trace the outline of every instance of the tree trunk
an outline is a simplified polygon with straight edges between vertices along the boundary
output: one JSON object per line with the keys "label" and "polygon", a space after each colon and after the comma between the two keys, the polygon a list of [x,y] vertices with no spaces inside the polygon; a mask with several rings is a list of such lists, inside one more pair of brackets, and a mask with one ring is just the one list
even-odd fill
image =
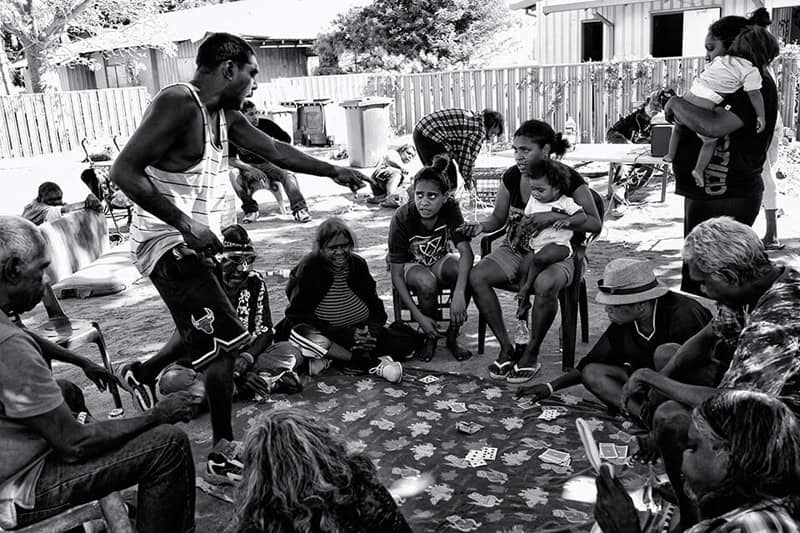
{"label": "tree trunk", "polygon": [[40,93],[46,91],[45,76],[48,68],[45,59],[44,47],[38,43],[23,43],[25,46],[25,55],[28,66],[28,71],[32,86],[27,88],[29,92]]}
{"label": "tree trunk", "polygon": [[0,94],[7,95],[11,94],[13,84],[11,76],[11,72],[10,63],[7,56],[5,46],[5,41],[2,34],[0,34]]}

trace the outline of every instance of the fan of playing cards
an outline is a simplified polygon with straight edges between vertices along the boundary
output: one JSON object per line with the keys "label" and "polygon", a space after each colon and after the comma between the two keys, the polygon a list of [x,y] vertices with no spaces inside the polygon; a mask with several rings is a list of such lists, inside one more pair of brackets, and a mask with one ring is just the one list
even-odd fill
{"label": "fan of playing cards", "polygon": [[[588,423],[582,418],[576,418],[576,425],[578,433],[585,450],[586,455],[591,465],[598,475],[600,472],[601,458],[600,451],[596,442],[592,434],[592,431]],[[613,466],[609,464],[608,466],[610,475],[614,477]]]}

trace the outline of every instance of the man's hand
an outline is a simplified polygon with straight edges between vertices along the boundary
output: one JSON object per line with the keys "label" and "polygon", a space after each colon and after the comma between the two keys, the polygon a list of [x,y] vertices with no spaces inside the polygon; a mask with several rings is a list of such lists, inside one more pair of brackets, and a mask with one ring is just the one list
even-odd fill
{"label": "man's hand", "polygon": [[435,320],[434,320],[429,317],[422,315],[417,321],[420,328],[427,337],[432,338],[441,338],[443,335],[439,330],[438,326]]}
{"label": "man's hand", "polygon": [[528,387],[523,387],[518,389],[515,395],[515,399],[519,399],[523,397],[530,397],[531,401],[534,402],[549,398],[552,394],[552,390],[545,382]]}
{"label": "man's hand", "polygon": [[86,198],[84,204],[85,209],[94,210],[98,212],[102,210],[102,203],[94,194],[90,193]]}
{"label": "man's hand", "polygon": [[756,132],[759,133],[763,132],[765,128],[765,121],[764,117],[758,116],[756,118]]}
{"label": "man's hand", "polygon": [[465,298],[462,293],[453,293],[451,301],[450,312],[451,322],[454,326],[459,327],[465,323],[467,319],[467,307]]}
{"label": "man's hand", "polygon": [[188,247],[201,255],[210,256],[223,252],[223,247],[217,236],[213,233],[209,227],[192,219],[188,230],[182,233],[185,242]]}
{"label": "man's hand", "polygon": [[646,381],[646,377],[649,370],[645,368],[635,371],[628,379],[622,389],[621,400],[622,409],[627,411],[629,402],[638,398],[640,399],[644,399],[649,389],[649,385]]}
{"label": "man's hand", "polygon": [[597,495],[594,511],[595,518],[602,531],[612,533],[641,533],[638,515],[631,498],[620,482],[611,476],[608,465],[603,464],[600,468],[600,473],[596,479]]}
{"label": "man's hand", "polygon": [[459,227],[463,233],[469,238],[473,238],[479,235],[484,232],[484,228],[482,223],[476,222],[466,222]]}
{"label": "man's hand", "polygon": [[119,385],[119,382],[116,376],[112,373],[108,371],[103,367],[95,363],[88,361],[82,368],[83,371],[87,378],[94,383],[101,392],[105,391],[109,385],[114,384]]}
{"label": "man's hand", "polygon": [[156,418],[160,424],[165,423],[190,422],[194,415],[195,408],[200,400],[190,392],[186,391],[179,391],[162,397],[150,411]]}
{"label": "man's hand", "polygon": [[370,178],[358,171],[350,168],[337,166],[335,175],[332,178],[335,183],[349,188],[355,193],[364,186],[364,182],[374,184]]}

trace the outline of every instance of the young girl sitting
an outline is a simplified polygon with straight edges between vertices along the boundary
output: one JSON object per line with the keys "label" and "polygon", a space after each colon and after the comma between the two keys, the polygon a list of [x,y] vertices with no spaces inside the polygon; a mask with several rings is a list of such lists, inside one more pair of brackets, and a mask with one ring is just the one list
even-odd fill
{"label": "young girl sitting", "polygon": [[[706,109],[712,109],[721,103],[726,97],[742,88],[746,91],[757,116],[756,130],[759,134],[765,127],[765,111],[763,98],[761,94],[762,80],[761,71],[767,68],[779,52],[779,44],[773,35],[764,27],[757,23],[746,27],[725,50],[724,45],[708,50],[707,57],[711,62],[693,83],[688,93],[683,96],[688,102]],[[717,139],[697,134],[704,141],[692,174],[698,187],[705,187],[704,173],[715,151]],[[668,154],[663,159],[670,163],[676,155],[682,128],[677,127],[673,130]],[[760,14],[761,8],[753,17],[754,21]]]}
{"label": "young girl sitting", "polygon": [[523,237],[522,249],[527,250],[521,261],[519,269],[521,281],[517,297],[518,301],[517,315],[518,319],[525,319],[530,308],[530,296],[536,276],[550,265],[571,257],[573,250],[570,242],[573,236],[572,225],[579,225],[585,222],[586,216],[581,207],[567,194],[570,177],[565,168],[546,160],[546,173],[530,180],[531,194],[524,211],[524,215],[535,220],[538,213],[555,213],[561,216],[549,226],[538,227],[534,233]]}
{"label": "young girl sitting", "polygon": [[[441,286],[452,289],[449,327],[446,333],[446,345],[456,360],[461,361],[468,359],[472,354],[457,343],[460,326],[466,321],[467,291],[469,274],[474,258],[470,243],[460,227],[465,223],[459,207],[447,194],[448,182],[445,173],[450,160],[445,156],[436,155],[431,166],[422,168],[414,177],[412,201],[400,207],[396,212],[390,225],[388,243],[392,282],[400,297],[428,339],[418,357],[421,361],[428,361],[434,356],[439,337],[443,336],[436,322],[437,296]],[[449,253],[451,244],[459,251],[458,255]],[[417,295],[418,303],[412,298],[409,288]]]}

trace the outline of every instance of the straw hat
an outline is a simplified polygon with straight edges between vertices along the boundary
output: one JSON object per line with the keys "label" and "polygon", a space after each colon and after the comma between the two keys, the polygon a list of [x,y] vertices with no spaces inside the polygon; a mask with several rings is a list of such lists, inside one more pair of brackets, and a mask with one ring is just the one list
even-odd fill
{"label": "straw hat", "polygon": [[657,298],[668,292],[667,288],[662,285],[656,278],[652,266],[649,261],[629,258],[621,258],[610,261],[605,268],[603,279],[598,281],[599,292],[596,297],[598,303],[609,305],[623,305],[637,303]]}

